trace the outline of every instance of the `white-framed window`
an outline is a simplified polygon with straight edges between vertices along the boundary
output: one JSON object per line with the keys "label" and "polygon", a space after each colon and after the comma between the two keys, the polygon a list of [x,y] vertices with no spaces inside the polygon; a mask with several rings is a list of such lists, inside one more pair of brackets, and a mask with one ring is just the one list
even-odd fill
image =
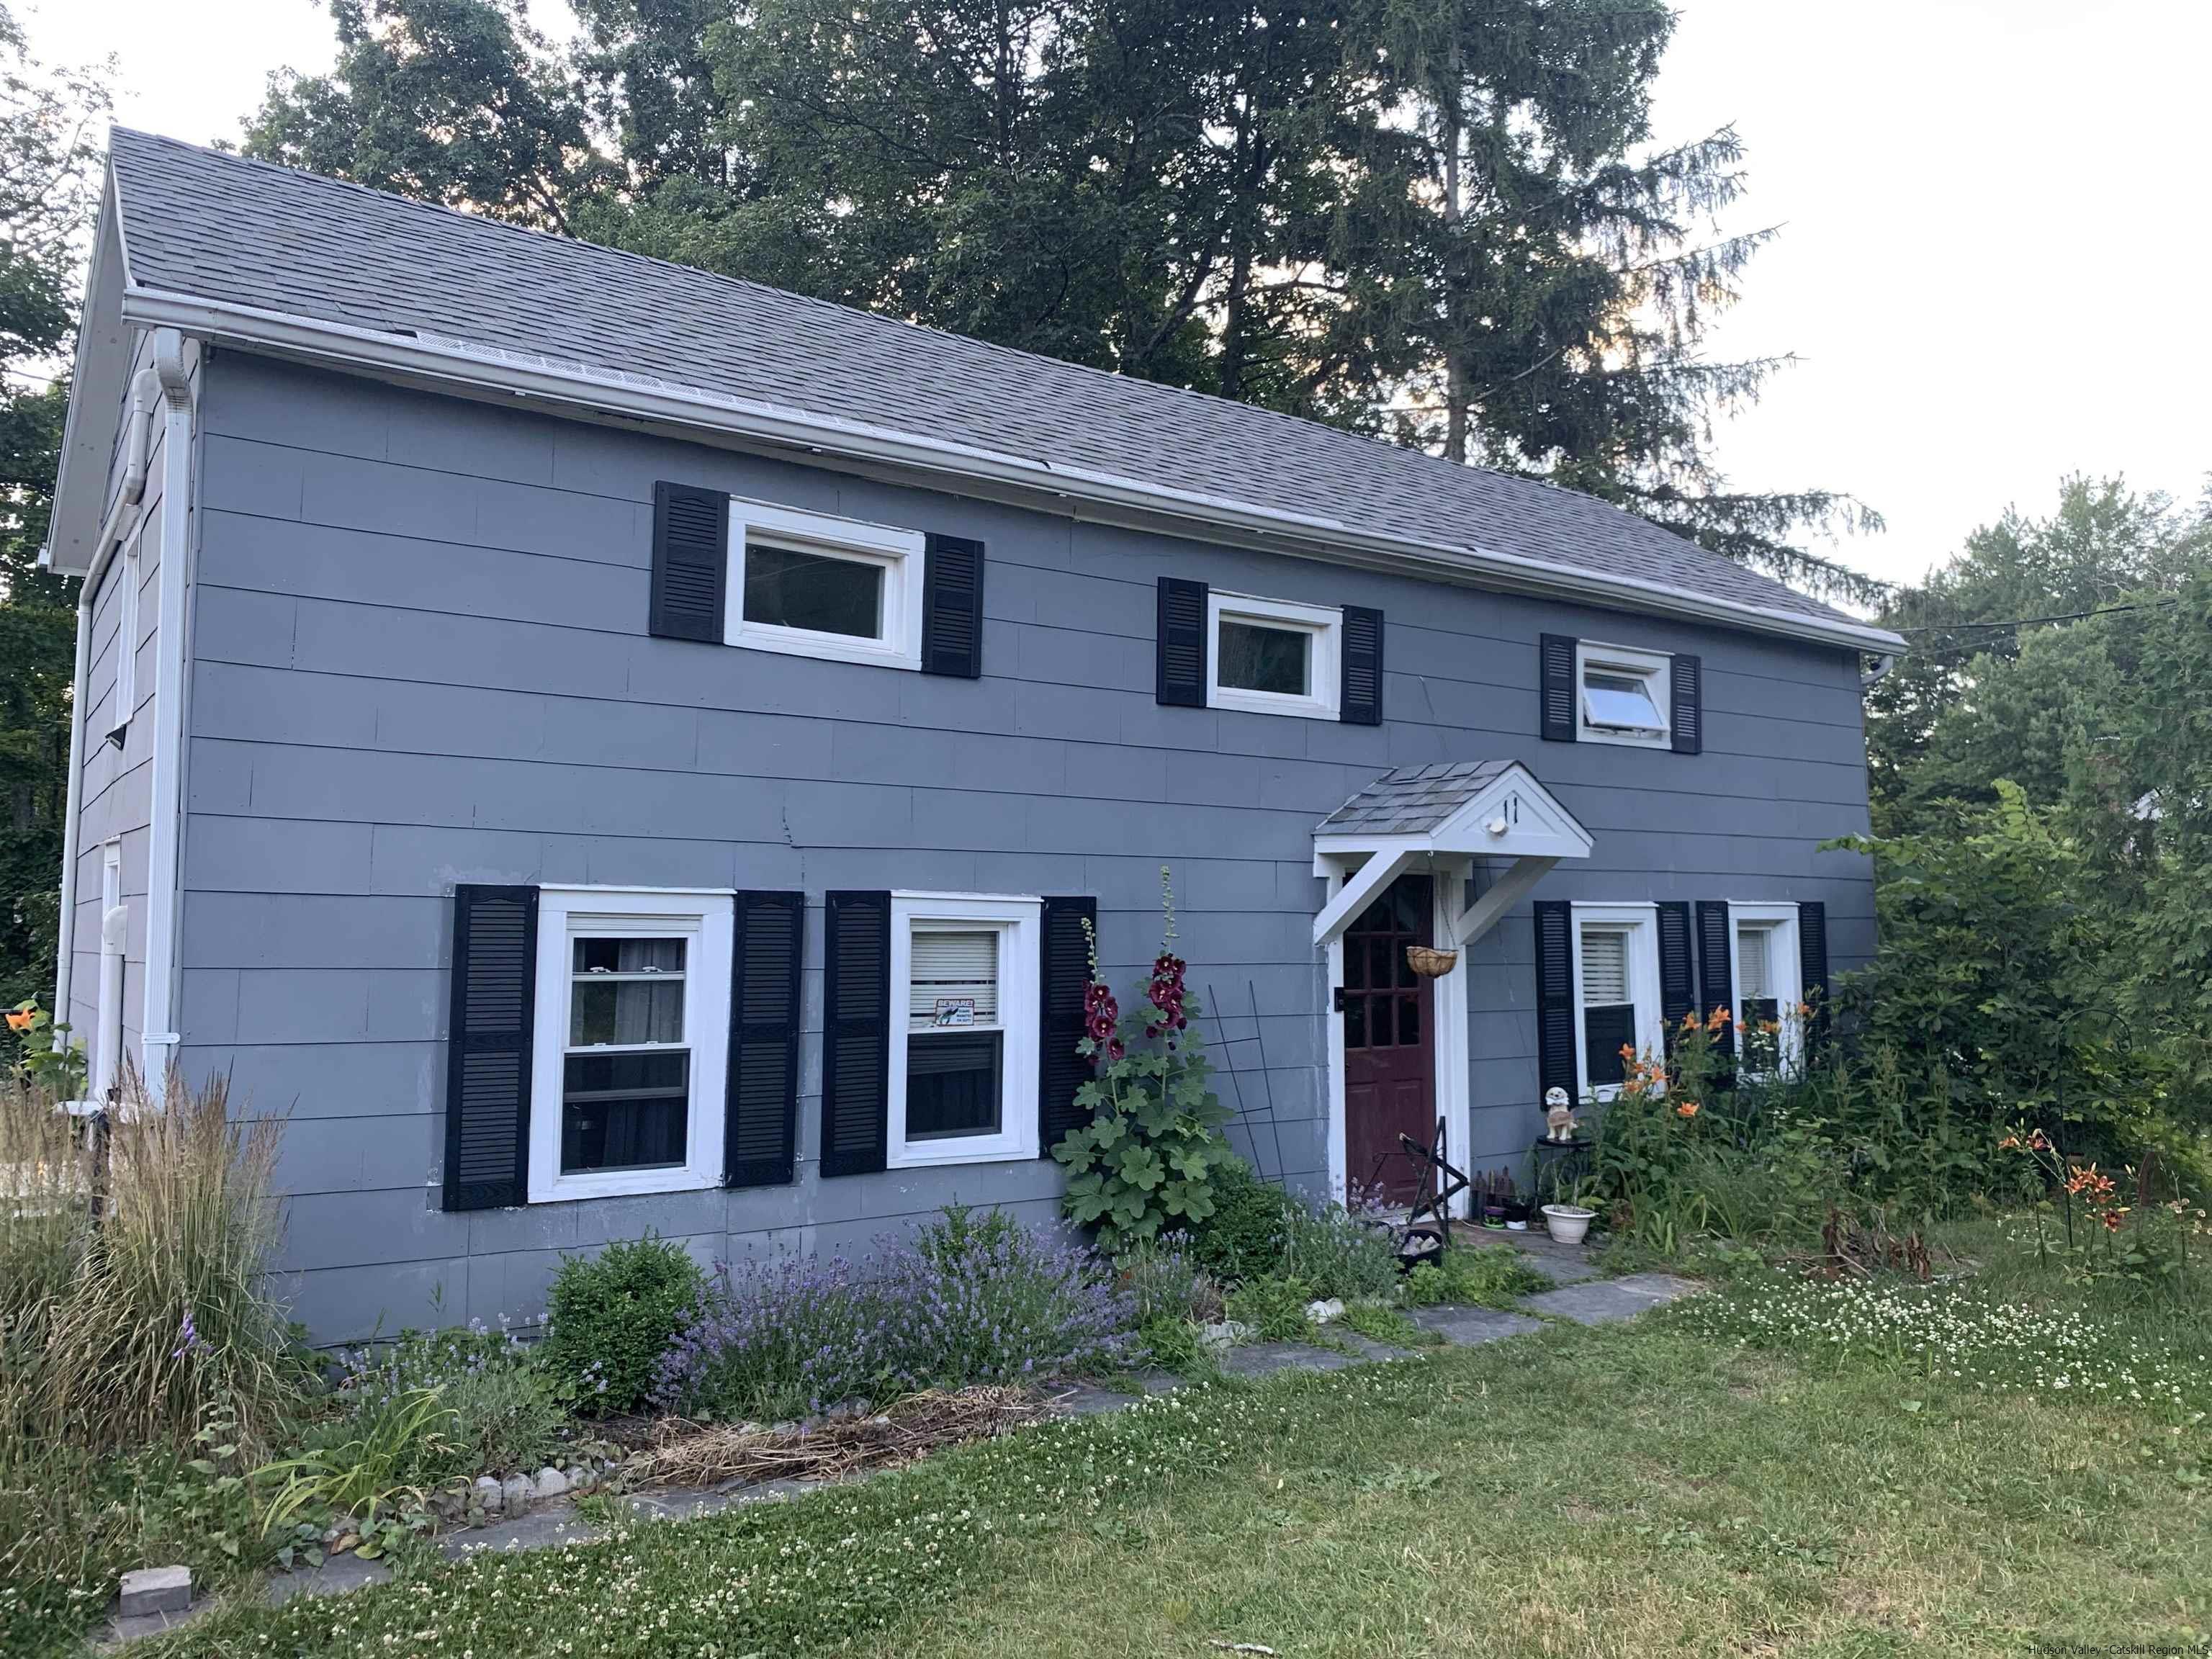
{"label": "white-framed window", "polygon": [[1663,1049],[1656,904],[1649,903],[1607,904],[1576,902],[1572,908],[1577,1072],[1580,1097],[1607,1100],[1617,1095],[1630,1067],[1624,1047],[1647,1056]]}
{"label": "white-framed window", "polygon": [[1669,720],[1672,659],[1668,654],[1584,641],[1577,648],[1577,698],[1579,740],[1650,747],[1670,747],[1672,740]]}
{"label": "white-framed window", "polygon": [[920,669],[921,653],[925,539],[923,532],[732,498],[729,522],[730,573],[726,605],[725,640],[730,645],[837,660]]}
{"label": "white-framed window", "polygon": [[1804,1024],[1796,1013],[1802,997],[1797,908],[1794,903],[1730,902],[1729,908],[1730,963],[1740,1074],[1751,1077],[1768,1076],[1778,1066],[1786,1073],[1796,1069],[1802,1057]]}
{"label": "white-framed window", "polygon": [[1209,707],[1334,720],[1340,717],[1342,609],[1209,591]]}
{"label": "white-framed window", "polygon": [[1038,1155],[1040,900],[1033,897],[893,892],[890,975],[892,996],[886,1164],[891,1168],[1030,1158]]}
{"label": "white-framed window", "polygon": [[721,1184],[733,907],[732,894],[710,890],[547,886],[540,890],[530,1133],[530,1196],[532,1202],[708,1188]]}

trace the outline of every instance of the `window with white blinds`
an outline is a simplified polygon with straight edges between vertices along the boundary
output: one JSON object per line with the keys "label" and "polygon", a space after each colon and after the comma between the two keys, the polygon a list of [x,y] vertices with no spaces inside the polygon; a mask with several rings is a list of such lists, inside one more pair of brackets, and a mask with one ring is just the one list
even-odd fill
{"label": "window with white blinds", "polygon": [[937,929],[916,926],[912,934],[909,977],[909,1030],[918,1032],[951,1029],[995,1028],[1000,1023],[999,961],[1000,933],[999,929],[964,930]]}
{"label": "window with white blinds", "polygon": [[1582,980],[1583,1000],[1584,1006],[1610,1006],[1631,1002],[1627,933],[1585,928],[1582,935]]}
{"label": "window with white blinds", "polygon": [[1773,931],[1766,926],[1741,927],[1737,933],[1736,969],[1740,981],[1739,996],[1746,1003],[1774,999],[1770,946]]}

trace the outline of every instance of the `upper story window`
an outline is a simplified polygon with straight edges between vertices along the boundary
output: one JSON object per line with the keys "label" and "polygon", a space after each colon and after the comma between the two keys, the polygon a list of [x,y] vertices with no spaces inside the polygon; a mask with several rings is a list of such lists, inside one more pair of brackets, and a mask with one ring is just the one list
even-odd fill
{"label": "upper story window", "polygon": [[1626,1079],[1631,1054],[1657,1054],[1663,1041],[1655,905],[1645,903],[1613,905],[1576,903],[1573,911],[1579,1096],[1611,1098]]}
{"label": "upper story window", "polygon": [[1208,623],[1211,634],[1209,707],[1329,720],[1340,719],[1343,613],[1340,609],[1212,591],[1208,595]]}
{"label": "upper story window", "polygon": [[1039,901],[1036,899],[896,893],[892,896],[891,972],[894,1010],[886,1163],[892,1167],[1034,1158],[1037,1152]]}
{"label": "upper story window", "polygon": [[1583,741],[1665,748],[1673,744],[1668,713],[1670,705],[1672,659],[1669,655],[1582,641],[1576,650],[1577,737]]}
{"label": "upper story window", "polygon": [[729,895],[643,890],[548,887],[541,890],[531,1120],[530,1194],[532,1201],[712,1187],[720,1181],[724,1115],[721,1109],[728,1030],[732,902]]}
{"label": "upper story window", "polygon": [[802,655],[920,669],[921,655],[925,538],[918,532],[736,499],[730,503],[730,545],[732,570],[725,627],[726,643]]}

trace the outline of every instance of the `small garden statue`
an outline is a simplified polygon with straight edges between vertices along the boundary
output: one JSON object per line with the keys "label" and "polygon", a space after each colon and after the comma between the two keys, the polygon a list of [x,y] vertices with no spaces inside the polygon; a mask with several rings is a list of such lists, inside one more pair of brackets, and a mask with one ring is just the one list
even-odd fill
{"label": "small garden statue", "polygon": [[1573,1139],[1577,1127],[1577,1120],[1570,1108],[1567,1091],[1563,1087],[1554,1086],[1546,1092],[1547,1116],[1549,1139],[1559,1144]]}

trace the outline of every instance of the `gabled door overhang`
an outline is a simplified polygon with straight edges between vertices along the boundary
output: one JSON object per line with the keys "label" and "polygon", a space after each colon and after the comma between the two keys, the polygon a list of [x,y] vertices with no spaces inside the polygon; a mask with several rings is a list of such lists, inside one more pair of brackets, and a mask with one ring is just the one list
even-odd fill
{"label": "gabled door overhang", "polygon": [[1315,947],[1326,947],[1396,878],[1409,870],[1436,868],[1443,860],[1457,870],[1474,859],[1510,860],[1510,866],[1474,904],[1453,918],[1449,945],[1462,949],[1478,939],[1561,860],[1589,858],[1595,842],[1571,814],[1519,762],[1491,762],[1397,769],[1379,778],[1321,824],[1315,834],[1315,874],[1344,879],[1313,923]]}
{"label": "gabled door overhang", "polygon": [[[1414,870],[1431,875],[1435,908],[1432,936],[1440,946],[1458,951],[1457,961],[1436,981],[1433,1005],[1435,1110],[1445,1121],[1448,1149],[1463,1160],[1473,1143],[1468,947],[1485,934],[1562,860],[1589,858],[1593,838],[1518,761],[1491,761],[1399,769],[1376,779],[1315,830],[1314,873],[1329,881],[1328,898],[1313,924],[1313,944],[1325,957],[1328,987],[1344,984],[1344,931],[1402,874]],[[1341,1018],[1327,1018],[1328,1093],[1327,1153],[1333,1192],[1344,1199],[1352,1179],[1365,1173],[1347,1169],[1345,1037]],[[1478,889],[1477,861],[1491,864],[1492,878]],[[1464,1194],[1455,1207],[1464,1214]]]}

